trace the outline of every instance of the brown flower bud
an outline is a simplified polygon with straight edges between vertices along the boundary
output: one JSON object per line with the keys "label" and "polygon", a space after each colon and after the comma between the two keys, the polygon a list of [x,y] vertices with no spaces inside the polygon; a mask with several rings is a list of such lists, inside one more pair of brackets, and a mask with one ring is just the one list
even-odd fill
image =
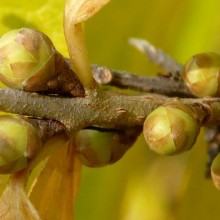
{"label": "brown flower bud", "polygon": [[77,146],[76,151],[77,155],[83,164],[90,167],[98,167],[114,163],[119,160],[132,145],[135,141],[139,133],[134,131],[130,132],[116,131],[102,131],[87,129],[85,129],[78,132],[76,136],[76,144]]}
{"label": "brown flower bud", "polygon": [[220,94],[219,84],[220,80],[220,55],[215,53],[203,53],[195,55],[193,57],[188,60],[184,67],[184,70],[182,74],[183,79],[191,92],[196,96],[198,97],[211,96],[219,96]]}
{"label": "brown flower bud", "polygon": [[220,190],[220,153],[218,153],[218,154],[214,159],[211,166],[211,175],[214,183],[216,187],[216,188]]}
{"label": "brown flower bud", "polygon": [[55,59],[56,51],[52,43],[48,37],[42,33],[38,31],[32,29],[26,28],[20,28],[22,29],[13,30],[7,33],[0,38],[0,80],[6,85],[13,88],[30,91],[41,91],[46,89],[48,80],[56,75],[55,68]]}
{"label": "brown flower bud", "polygon": [[22,119],[15,116],[0,116],[0,173],[12,173],[21,170],[27,166],[29,160],[33,158],[38,152],[42,145],[41,141],[35,128],[25,120]]}
{"label": "brown flower bud", "polygon": [[171,104],[165,105],[158,108],[149,114],[144,123],[144,131],[143,129],[145,139],[151,150],[155,151],[157,153],[161,154],[170,155],[185,151],[191,149],[196,139],[199,132],[199,127],[197,121],[194,119],[190,110],[187,106],[179,103],[173,103]]}

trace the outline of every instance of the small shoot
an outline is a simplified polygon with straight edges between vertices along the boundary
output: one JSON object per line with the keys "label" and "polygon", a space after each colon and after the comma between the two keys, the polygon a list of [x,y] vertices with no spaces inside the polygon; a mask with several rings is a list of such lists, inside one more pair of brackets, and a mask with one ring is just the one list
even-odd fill
{"label": "small shoot", "polygon": [[71,64],[74,71],[83,85],[88,94],[92,90],[97,90],[98,87],[96,82],[93,77],[91,69],[85,40],[83,22],[87,20],[94,15],[111,0],[99,0],[95,1],[91,0],[66,0],[66,3],[64,17],[64,31],[69,52],[71,61]]}

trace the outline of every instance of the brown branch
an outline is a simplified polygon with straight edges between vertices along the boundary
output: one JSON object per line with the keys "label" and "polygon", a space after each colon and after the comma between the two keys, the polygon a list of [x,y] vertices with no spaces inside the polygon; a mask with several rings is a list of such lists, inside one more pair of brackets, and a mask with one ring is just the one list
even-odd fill
{"label": "brown branch", "polygon": [[101,97],[87,98],[70,98],[51,96],[47,96],[10,89],[0,89],[0,108],[2,111],[26,115],[38,118],[57,120],[64,124],[70,132],[81,129],[85,127],[97,125],[98,126],[116,128],[142,127],[145,119],[149,113],[159,106],[168,102],[173,102],[178,100],[187,105],[192,109],[194,116],[200,124],[204,126],[209,125],[217,125],[220,121],[220,115],[219,111],[220,107],[220,98],[192,99],[182,99],[170,98],[158,95],[143,95],[139,96],[117,95],[104,91]]}
{"label": "brown branch", "polygon": [[0,89],[0,109],[5,112],[18,113],[16,114],[26,115],[38,118],[51,119],[59,121],[65,125],[70,130],[75,130],[94,125],[105,127],[124,127],[141,126],[145,117],[156,107],[164,103],[167,98],[158,96],[125,96],[111,95],[104,92],[102,97],[97,99],[94,96],[94,99],[80,98],[70,98],[51,96],[46,96],[35,93],[31,93],[10,89]]}
{"label": "brown branch", "polygon": [[143,92],[154,93],[166,95],[172,97],[193,97],[192,93],[190,92],[178,73],[173,74],[169,73],[164,74],[157,77],[152,77],[142,76],[130,73],[124,71],[112,70],[106,67],[96,65],[92,65],[92,69],[94,77],[99,84],[116,86],[117,87],[127,89],[131,89]]}
{"label": "brown branch", "polygon": [[[179,72],[167,72],[154,77],[142,76],[124,71],[114,70],[107,67],[94,64],[92,64],[91,67],[94,77],[97,83],[104,85],[109,85],[124,89],[130,89],[142,92],[159,94],[166,95],[172,97],[194,97],[185,84],[180,76]],[[68,65],[70,70],[70,63],[68,59],[65,59]]]}

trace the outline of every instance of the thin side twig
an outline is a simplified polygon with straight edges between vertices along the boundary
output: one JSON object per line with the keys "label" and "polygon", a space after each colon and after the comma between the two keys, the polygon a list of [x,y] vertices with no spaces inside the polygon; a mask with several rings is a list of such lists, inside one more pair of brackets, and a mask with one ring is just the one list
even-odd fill
{"label": "thin side twig", "polygon": [[125,89],[131,89],[143,92],[154,93],[166,95],[172,97],[193,97],[192,94],[184,83],[181,77],[175,76],[171,73],[169,73],[155,77],[142,76],[124,71],[114,70],[110,69],[107,67],[97,65],[93,64],[92,67],[93,75],[96,81],[100,84],[105,85],[109,85],[114,86]]}

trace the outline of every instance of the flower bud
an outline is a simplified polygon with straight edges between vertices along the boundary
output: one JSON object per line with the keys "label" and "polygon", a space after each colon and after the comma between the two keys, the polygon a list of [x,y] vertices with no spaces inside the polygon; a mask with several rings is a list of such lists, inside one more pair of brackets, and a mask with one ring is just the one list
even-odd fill
{"label": "flower bud", "polygon": [[220,153],[218,153],[218,154],[214,159],[211,166],[211,174],[214,184],[216,187],[216,188],[220,190]]}
{"label": "flower bud", "polygon": [[40,148],[42,144],[35,128],[25,120],[22,119],[15,116],[0,116],[0,174],[8,173],[12,173],[20,170],[26,167],[29,160],[34,157]]}
{"label": "flower bud", "polygon": [[149,114],[144,123],[144,127],[143,131],[145,139],[151,150],[152,150],[159,154],[170,155],[185,151],[191,149],[196,139],[199,132],[199,127],[197,121],[193,117],[192,113],[188,107],[182,104],[178,103],[172,103],[172,104],[159,107],[155,110]]}
{"label": "flower bud", "polygon": [[211,96],[219,96],[220,94],[219,84],[220,78],[220,55],[215,53],[203,53],[195,55],[190,59],[188,60],[184,67],[184,69],[182,75],[184,81],[192,93],[193,94],[198,97]]}
{"label": "flower bud", "polygon": [[139,133],[135,132],[130,134],[125,132],[104,131],[100,131],[89,129],[85,129],[78,132],[76,136],[76,143],[77,147],[76,149],[76,153],[78,157],[84,165],[91,167],[98,167],[106,165],[111,164],[119,160],[132,145],[135,141]]}
{"label": "flower bud", "polygon": [[56,75],[55,70],[55,57],[56,51],[52,43],[48,37],[42,33],[38,31],[32,29],[24,28],[13,30],[3,35],[0,39],[0,80],[6,85],[12,88],[24,90],[29,91],[41,91],[47,88],[46,84],[48,80]]}

